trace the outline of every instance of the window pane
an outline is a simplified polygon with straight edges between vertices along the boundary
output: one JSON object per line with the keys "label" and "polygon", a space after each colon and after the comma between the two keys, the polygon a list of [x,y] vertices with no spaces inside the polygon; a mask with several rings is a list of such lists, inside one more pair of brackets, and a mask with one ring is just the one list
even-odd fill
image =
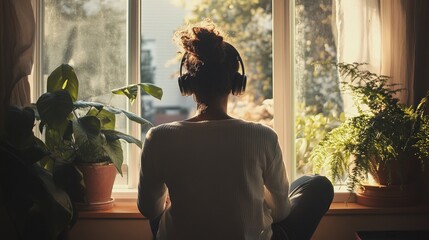
{"label": "window pane", "polygon": [[[43,80],[46,81],[48,75],[58,66],[63,63],[73,66],[79,79],[79,100],[98,101],[122,108],[127,108],[127,98],[120,96],[113,96],[109,90],[126,85],[128,81],[127,59],[128,55],[127,43],[128,35],[127,29],[128,5],[128,0],[106,0],[102,1],[92,0],[45,0],[44,3],[43,30],[44,28],[42,55],[43,56],[42,67]],[[127,154],[124,150],[124,174],[122,178],[119,174],[116,179],[116,184],[127,184]],[[117,115],[116,124],[117,130],[127,132],[127,122],[124,117]]]}
{"label": "window pane", "polygon": [[177,48],[172,41],[173,33],[187,22],[198,22],[205,18],[210,18],[228,35],[228,39],[238,50],[243,60],[248,81],[245,95],[238,97],[232,97],[229,106],[229,114],[250,120],[262,122],[272,126],[272,49],[271,45],[272,37],[271,0],[252,1],[222,0],[215,1],[203,0],[192,1],[186,0],[142,0],[142,58],[141,62],[142,68],[142,82],[153,82],[163,88],[164,94],[162,101],[155,100],[147,96],[142,96],[142,114],[156,125],[161,123],[184,119],[194,114],[195,108],[195,103],[192,97],[182,97],[180,93],[177,82],[181,56],[177,54]]}
{"label": "window pane", "polygon": [[332,24],[333,18],[332,4],[333,0],[295,0],[295,73],[295,120],[296,140],[295,138],[297,176],[313,172],[312,163],[308,161],[309,155],[313,148],[329,131],[338,126],[342,119],[343,103],[339,88],[339,82],[336,68],[331,64],[315,64],[322,62],[326,63],[335,62],[337,57],[334,35],[334,29]]}

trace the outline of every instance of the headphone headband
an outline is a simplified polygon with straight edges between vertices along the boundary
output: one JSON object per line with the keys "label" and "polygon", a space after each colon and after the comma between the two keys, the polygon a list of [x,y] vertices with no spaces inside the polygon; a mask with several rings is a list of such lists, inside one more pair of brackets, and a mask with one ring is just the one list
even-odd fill
{"label": "headphone headband", "polygon": [[244,77],[245,73],[244,64],[240,55],[237,49],[229,43],[228,42],[224,42],[226,46],[230,47],[231,51],[232,49],[235,54],[237,59],[237,60],[239,63],[241,67],[242,71],[242,74]]}
{"label": "headphone headband", "polygon": [[[233,95],[238,95],[244,92],[246,84],[247,78],[245,74],[245,71],[244,64],[240,55],[236,48],[229,43],[225,41],[225,46],[229,47],[234,53],[237,61],[238,61],[241,68],[241,74],[237,72],[238,76],[239,75],[238,79],[234,79],[232,90]],[[179,75],[180,73],[178,80],[180,90],[182,94],[182,95],[186,96],[188,95],[192,95],[192,91],[189,88],[187,83],[184,82],[187,80],[185,80],[188,74],[183,75],[182,73],[182,69],[185,62],[189,53],[189,52],[186,51],[182,57],[179,70]]]}

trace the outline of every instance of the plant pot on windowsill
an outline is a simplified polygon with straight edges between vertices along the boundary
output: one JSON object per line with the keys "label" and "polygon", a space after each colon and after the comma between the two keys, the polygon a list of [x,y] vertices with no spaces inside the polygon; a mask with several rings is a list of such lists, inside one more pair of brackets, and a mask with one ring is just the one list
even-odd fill
{"label": "plant pot on windowsill", "polygon": [[418,192],[419,188],[418,184],[414,183],[415,184],[389,185],[378,185],[362,184],[356,191],[356,203],[367,206],[374,207],[405,207],[415,205],[420,202],[418,196]]}
{"label": "plant pot on windowsill", "polygon": [[[47,91],[38,98],[34,109],[40,121],[39,128],[45,135],[45,142],[53,156],[47,166],[54,166],[61,170],[61,174],[56,174],[56,178],[69,193],[75,203],[79,203],[80,209],[87,209],[111,206],[113,200],[110,196],[115,175],[115,168],[122,176],[123,151],[121,141],[134,144],[141,148],[143,143],[138,139],[130,135],[116,130],[116,114],[123,114],[131,121],[142,125],[151,123],[143,118],[123,109],[99,102],[78,100],[79,91],[79,80],[73,68],[66,64],[62,64],[49,75],[47,82]],[[114,94],[126,95],[132,102],[137,97],[139,86],[144,92],[161,100],[163,90],[153,84],[145,83],[139,83],[112,90]],[[106,199],[92,201],[93,196],[82,187],[82,176],[85,185],[90,189],[95,185],[95,189],[105,187],[110,190],[104,194]],[[90,170],[102,168],[107,173],[89,173]],[[103,180],[96,180],[92,184],[92,179],[99,175]],[[100,167],[94,167],[93,163],[102,163]],[[92,165],[89,171],[86,164]]]}
{"label": "plant pot on windowsill", "polygon": [[75,203],[79,210],[102,210],[112,208],[114,200],[111,196],[113,186],[117,172],[115,166],[111,164],[106,163],[80,164],[77,165],[78,168],[82,173],[85,186],[84,197],[85,202],[79,203]]}
{"label": "plant pot on windowsill", "polygon": [[377,164],[377,161],[370,161],[374,170],[369,172],[375,182],[372,184],[361,184],[356,191],[356,202],[362,205],[374,207],[402,207],[414,205],[420,202],[418,196],[419,189],[421,189],[419,182],[419,177],[421,174],[421,161],[414,158],[409,158],[401,161],[400,158],[395,160],[389,161],[389,166],[382,164]]}
{"label": "plant pot on windowsill", "polygon": [[[357,115],[348,118],[336,128],[329,132],[323,140],[311,152],[310,160],[314,163],[316,173],[323,171],[328,172],[333,181],[348,178],[348,191],[356,191],[357,202],[362,204],[381,207],[390,206],[408,205],[418,203],[423,197],[416,197],[414,191],[422,185],[420,178],[422,171],[422,164],[429,161],[429,117],[426,110],[429,99],[429,91],[416,107],[404,106],[394,95],[401,90],[388,82],[389,77],[375,74],[358,68],[364,64],[355,63],[351,64],[338,63],[339,72],[344,77],[349,77],[349,81],[343,82],[346,90],[350,89],[358,107]],[[368,174],[372,175],[377,185],[366,185]]]}

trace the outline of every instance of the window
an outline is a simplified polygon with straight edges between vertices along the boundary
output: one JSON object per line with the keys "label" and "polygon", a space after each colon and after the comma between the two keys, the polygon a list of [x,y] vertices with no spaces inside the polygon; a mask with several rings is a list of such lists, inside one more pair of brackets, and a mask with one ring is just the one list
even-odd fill
{"label": "window", "polygon": [[[130,84],[133,80],[132,63],[129,59],[132,59],[132,38],[130,22],[132,17],[131,4],[136,4],[137,1],[130,2],[126,0],[112,1],[45,0],[40,2],[41,17],[39,18],[40,28],[40,53],[38,66],[38,80],[45,89],[47,77],[59,64],[66,63],[74,67],[80,81],[78,99],[103,102],[125,109],[130,109],[126,98],[113,95],[109,90]],[[126,188],[135,185],[135,181],[131,181],[130,166],[134,164],[132,159],[136,159],[132,154],[131,145],[124,155],[123,176],[117,175],[115,184],[116,188]],[[119,131],[128,132],[132,131],[132,126],[124,116],[118,115],[116,125]]]}
{"label": "window", "polygon": [[335,13],[333,10],[333,0],[318,0],[314,1],[302,0],[295,0],[294,12],[295,16],[294,31],[295,29],[294,48],[294,93],[295,132],[296,174],[301,175],[313,172],[313,165],[309,158],[310,153],[320,140],[322,140],[327,133],[339,125],[344,118],[342,97],[340,93],[340,83],[336,67],[329,63],[337,61],[337,51],[334,34],[335,27],[332,25]]}
{"label": "window", "polygon": [[[321,78],[310,76],[313,72],[307,58],[309,54],[323,54],[335,60],[334,44],[329,32],[330,6],[331,0],[319,0],[316,5],[312,1],[298,0],[294,1],[262,0],[255,2],[229,0],[209,1],[197,1],[200,7],[196,8],[192,1],[172,0],[106,0],[102,1],[90,0],[45,0],[39,2],[38,8],[39,48],[35,66],[37,86],[44,86],[47,75],[58,65],[65,62],[74,66],[81,81],[80,98],[101,101],[112,101],[116,105],[124,106],[157,124],[186,118],[195,111],[193,99],[181,97],[177,85],[180,56],[172,40],[172,33],[186,21],[197,21],[204,16],[212,18],[229,36],[232,43],[238,48],[244,61],[249,81],[246,95],[232,99],[229,110],[234,115],[271,125],[278,133],[290,179],[310,171],[300,157],[301,152],[294,149],[303,142],[301,132],[293,130],[295,126],[295,117],[310,118],[319,114],[321,101],[314,99],[309,100],[306,96],[315,96],[308,87],[313,81],[325,86],[325,82],[319,83],[328,79],[329,89],[323,88],[327,100],[338,101],[339,97],[331,90],[337,87],[335,72],[329,69],[318,72]],[[120,97],[116,99],[109,94],[111,89],[138,81],[155,83],[164,89],[164,100],[158,101],[144,95],[133,106],[129,106],[126,99]],[[130,191],[132,196],[138,180],[139,160],[140,148],[129,147],[124,163],[124,177],[118,175],[114,192],[125,192]],[[125,119],[120,119],[119,123],[121,128],[137,136],[148,131],[132,124]],[[322,36],[327,42],[315,39],[318,52],[300,51],[308,48],[308,37]],[[305,103],[310,107],[314,102],[318,111],[311,115],[300,112],[298,107]],[[323,25],[311,25],[318,30],[326,30],[320,34],[304,35],[311,30],[304,28],[320,20]],[[340,108],[342,103],[336,102],[336,107]],[[323,9],[320,13],[315,7]]]}

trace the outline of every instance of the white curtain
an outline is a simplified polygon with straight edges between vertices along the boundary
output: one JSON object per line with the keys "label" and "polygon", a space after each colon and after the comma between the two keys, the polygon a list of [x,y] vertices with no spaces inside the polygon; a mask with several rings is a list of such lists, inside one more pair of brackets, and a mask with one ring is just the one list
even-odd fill
{"label": "white curtain", "polygon": [[[381,25],[379,0],[335,0],[334,4],[335,10],[335,18],[336,20],[335,27],[337,50],[337,58],[338,62],[351,63],[356,62],[363,63],[367,63],[366,69],[379,74],[381,66],[381,40],[380,31]],[[356,114],[356,109],[352,98],[350,94],[345,91],[343,98],[344,109],[346,116],[351,116]],[[346,79],[341,79],[341,81],[346,81]]]}
{"label": "white curtain", "polygon": [[[413,104],[414,46],[414,31],[411,12],[412,12],[412,1],[406,0],[335,0],[335,11],[337,39],[337,47],[338,61],[349,63],[355,62],[364,63],[368,63],[367,70],[379,74],[390,76],[389,83],[397,84],[397,88],[405,89],[397,94],[397,96],[402,104]],[[351,98],[346,94],[343,96],[346,115],[352,115],[356,112]]]}

